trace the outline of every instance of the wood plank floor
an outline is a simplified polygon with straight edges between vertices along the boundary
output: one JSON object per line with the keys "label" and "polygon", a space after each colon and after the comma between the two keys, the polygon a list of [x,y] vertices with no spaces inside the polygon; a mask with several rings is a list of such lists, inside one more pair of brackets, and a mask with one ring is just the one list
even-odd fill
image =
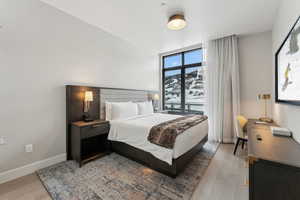
{"label": "wood plank floor", "polygon": [[249,189],[246,183],[248,179],[248,166],[245,160],[247,156],[246,151],[241,150],[240,146],[235,157],[233,154],[233,150],[234,146],[230,144],[221,144],[216,154],[212,160],[204,176],[201,180],[194,193],[192,200],[249,200]]}
{"label": "wood plank floor", "polygon": [[[212,160],[205,174],[194,193],[192,200],[248,200],[248,187],[245,183],[247,172],[245,161],[246,154],[241,150],[236,157],[232,155],[233,149],[233,145],[221,144],[216,154]],[[0,200],[51,200],[50,196],[44,188],[38,177],[34,174],[32,174],[0,185]]]}

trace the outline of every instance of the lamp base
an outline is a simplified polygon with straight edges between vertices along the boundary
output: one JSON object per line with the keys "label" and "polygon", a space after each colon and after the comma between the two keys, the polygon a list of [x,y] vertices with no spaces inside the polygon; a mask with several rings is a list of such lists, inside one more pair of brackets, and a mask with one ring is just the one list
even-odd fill
{"label": "lamp base", "polygon": [[263,117],[259,118],[259,121],[261,121],[269,123],[273,123],[273,119],[266,117]]}
{"label": "lamp base", "polygon": [[83,115],[83,121],[88,122],[94,121],[94,119],[90,117],[89,113],[85,112]]}
{"label": "lamp base", "polygon": [[83,121],[88,122],[94,121],[94,119],[90,118],[84,118]]}

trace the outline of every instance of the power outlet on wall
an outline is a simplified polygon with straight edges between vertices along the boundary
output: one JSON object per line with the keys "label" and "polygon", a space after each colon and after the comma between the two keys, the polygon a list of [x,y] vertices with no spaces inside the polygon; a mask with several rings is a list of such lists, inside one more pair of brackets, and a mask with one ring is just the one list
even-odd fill
{"label": "power outlet on wall", "polygon": [[29,153],[33,152],[33,145],[32,144],[29,144],[25,145],[25,152],[27,153]]}

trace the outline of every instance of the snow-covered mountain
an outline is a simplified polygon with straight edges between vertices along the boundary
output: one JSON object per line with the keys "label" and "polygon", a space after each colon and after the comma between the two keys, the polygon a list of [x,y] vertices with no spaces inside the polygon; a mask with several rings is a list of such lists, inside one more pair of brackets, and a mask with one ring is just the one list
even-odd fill
{"label": "snow-covered mountain", "polygon": [[[192,104],[190,109],[195,110],[203,110],[202,106],[199,106],[205,103],[205,99],[204,76],[204,69],[205,68],[201,67],[197,70],[195,70],[185,74],[185,86],[186,100],[186,104]],[[175,109],[180,107],[181,95],[181,74],[174,74],[176,75],[166,76],[165,79],[165,98],[166,106],[170,108],[172,103]]]}

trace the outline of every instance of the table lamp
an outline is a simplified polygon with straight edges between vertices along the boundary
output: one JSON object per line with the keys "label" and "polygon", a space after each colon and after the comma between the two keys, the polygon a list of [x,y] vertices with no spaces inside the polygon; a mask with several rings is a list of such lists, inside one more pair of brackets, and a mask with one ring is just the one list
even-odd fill
{"label": "table lamp", "polygon": [[91,103],[93,100],[93,92],[91,91],[85,91],[84,100],[84,111],[83,120],[87,122],[94,121],[92,120],[94,119],[90,118],[89,113],[88,113],[90,109]]}
{"label": "table lamp", "polygon": [[258,97],[259,100],[264,100],[264,104],[265,110],[264,117],[259,118],[259,120],[264,122],[271,123],[273,122],[273,120],[267,116],[267,101],[271,99],[271,94],[259,94]]}
{"label": "table lamp", "polygon": [[155,93],[157,94],[154,94],[152,98],[154,106],[154,110],[157,111],[158,109],[158,104],[159,98],[160,100],[159,94]]}

